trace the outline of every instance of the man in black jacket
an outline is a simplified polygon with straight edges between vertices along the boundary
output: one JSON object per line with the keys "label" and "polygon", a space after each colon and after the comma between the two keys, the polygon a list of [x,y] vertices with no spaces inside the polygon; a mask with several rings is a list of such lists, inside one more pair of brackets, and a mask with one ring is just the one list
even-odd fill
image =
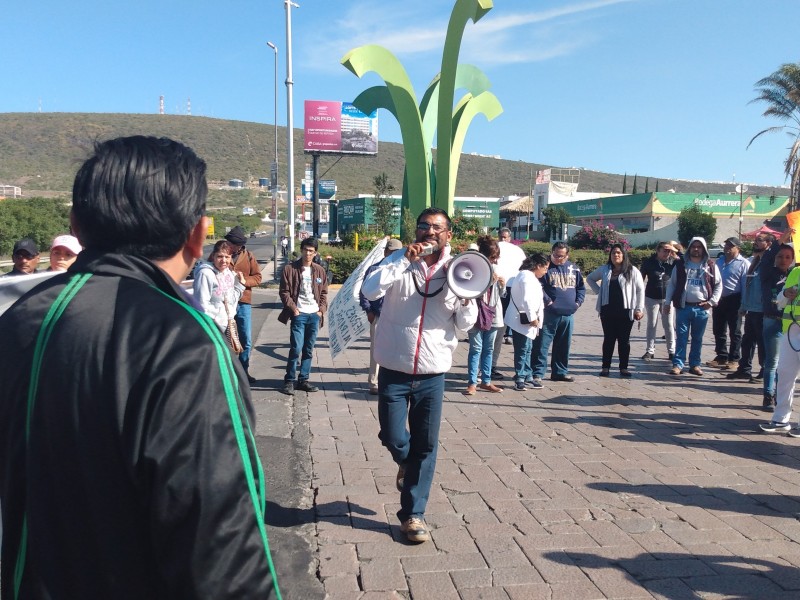
{"label": "man in black jacket", "polygon": [[647,317],[646,351],[642,358],[645,362],[650,362],[654,357],[658,321],[661,320],[666,339],[668,357],[671,362],[675,352],[676,336],[673,311],[662,313],[666,295],[666,289],[673,269],[676,250],[669,242],[662,241],[657,245],[656,252],[642,262],[641,273],[646,283],[645,292],[645,310]]}
{"label": "man in black jacket", "polygon": [[0,500],[2,504],[2,598],[112,598],[116,599],[229,598],[280,598],[264,525],[264,478],[254,442],[254,415],[244,370],[232,356],[214,323],[194,306],[178,285],[201,254],[207,228],[205,163],[188,148],[171,140],[137,136],[100,143],[78,172],[73,188],[72,229],[85,248],[67,272],[52,277],[24,296],[0,318],[0,363],[14,367],[0,369]]}

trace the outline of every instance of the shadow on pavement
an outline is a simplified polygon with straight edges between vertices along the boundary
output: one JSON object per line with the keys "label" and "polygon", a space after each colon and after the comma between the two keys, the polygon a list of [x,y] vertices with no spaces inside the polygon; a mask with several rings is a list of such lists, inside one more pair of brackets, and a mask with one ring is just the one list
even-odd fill
{"label": "shadow on pavement", "polygon": [[[644,588],[656,597],[670,600],[721,597],[734,599],[757,598],[761,599],[797,597],[800,586],[800,574],[794,565],[759,558],[718,555],[692,555],[672,553],[642,554],[631,558],[609,559],[592,554],[568,551],[545,553],[545,558],[564,565],[581,568],[592,579],[592,569],[602,578],[602,571],[612,569],[623,573],[628,581]],[[607,593],[614,590],[603,590]]]}

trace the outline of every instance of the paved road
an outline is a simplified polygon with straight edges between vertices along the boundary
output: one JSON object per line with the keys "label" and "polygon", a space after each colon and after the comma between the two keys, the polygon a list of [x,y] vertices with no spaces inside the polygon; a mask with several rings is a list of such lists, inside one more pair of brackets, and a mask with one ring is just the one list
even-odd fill
{"label": "paved road", "polygon": [[[312,377],[322,391],[288,398],[278,394],[287,355],[288,330],[277,322],[277,290],[260,290],[257,296],[266,316],[257,341],[254,371],[259,380],[254,389],[265,466],[270,478],[270,527],[282,585],[288,598],[322,598],[506,599],[539,598],[800,598],[800,483],[800,445],[791,438],[756,433],[758,423],[764,421],[758,386],[726,380],[719,372],[708,371],[705,377],[668,378],[665,359],[647,365],[635,358],[633,380],[598,378],[601,337],[592,297],[577,315],[571,369],[578,381],[571,384],[545,382],[544,389],[463,397],[467,344],[459,344],[447,384],[437,470],[427,515],[433,540],[420,546],[404,542],[394,516],[400,500],[394,486],[395,466],[377,439],[376,401],[367,392],[368,340],[361,340],[333,362],[327,346],[327,331],[321,332]],[[503,347],[500,369],[510,376],[512,360],[510,346]],[[644,353],[643,333],[633,330],[633,357]],[[709,326],[703,360],[712,358]]]}

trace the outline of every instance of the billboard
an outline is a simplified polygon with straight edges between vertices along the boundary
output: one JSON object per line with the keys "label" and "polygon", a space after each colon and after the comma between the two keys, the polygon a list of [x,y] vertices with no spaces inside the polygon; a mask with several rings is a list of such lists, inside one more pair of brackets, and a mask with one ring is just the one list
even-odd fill
{"label": "billboard", "polygon": [[373,155],[377,154],[378,134],[377,111],[367,115],[358,110],[353,104],[344,102],[306,100],[304,104],[305,109],[304,124],[304,152],[311,153],[361,154]]}

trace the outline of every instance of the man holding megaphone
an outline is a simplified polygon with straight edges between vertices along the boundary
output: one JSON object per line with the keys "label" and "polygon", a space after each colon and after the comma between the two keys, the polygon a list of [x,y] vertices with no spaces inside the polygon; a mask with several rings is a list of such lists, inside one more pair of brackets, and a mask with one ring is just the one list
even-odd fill
{"label": "man holding megaphone", "polygon": [[451,222],[446,212],[438,208],[428,208],[418,216],[415,242],[389,255],[363,282],[361,292],[369,300],[383,299],[381,316],[376,329],[374,354],[380,368],[378,378],[378,411],[380,427],[379,437],[399,466],[396,478],[401,507],[397,514],[401,524],[400,529],[411,542],[423,542],[430,539],[424,516],[435,469],[446,373],[452,367],[452,356],[458,343],[457,330],[469,330],[477,320],[477,306],[473,300],[459,298],[447,283],[446,267],[450,259]]}

